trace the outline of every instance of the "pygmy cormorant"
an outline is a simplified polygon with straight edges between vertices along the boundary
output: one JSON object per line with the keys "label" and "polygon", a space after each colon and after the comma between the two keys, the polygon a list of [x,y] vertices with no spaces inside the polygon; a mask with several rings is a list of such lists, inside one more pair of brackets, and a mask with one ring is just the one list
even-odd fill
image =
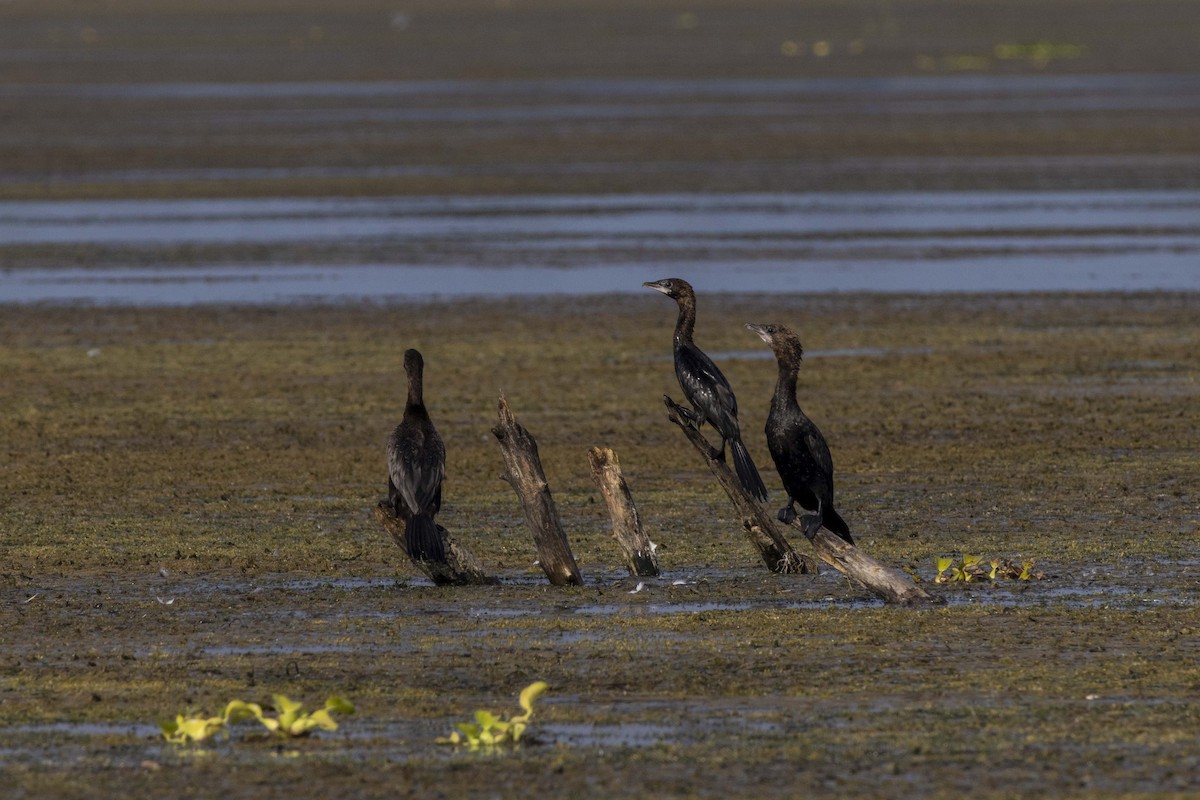
{"label": "pygmy cormorant", "polygon": [[723,461],[726,442],[730,443],[736,473],[742,486],[753,496],[761,501],[767,500],[767,490],[740,436],[737,402],[728,380],[710,358],[696,346],[693,340],[696,311],[695,293],[688,281],[676,277],[642,284],[672,298],[678,303],[679,313],[673,341],[675,371],[686,400],[692,405],[691,420],[697,427],[708,421],[722,438],[719,456]]}
{"label": "pygmy cormorant", "polygon": [[423,358],[417,350],[411,348],[405,352],[404,366],[408,379],[408,397],[402,421],[395,427],[388,442],[389,500],[397,516],[406,519],[405,541],[409,555],[416,560],[444,562],[446,557],[444,546],[434,519],[441,506],[441,487],[445,472],[445,451],[443,441],[432,422],[423,401]]}
{"label": "pygmy cormorant", "polygon": [[798,374],[803,352],[800,340],[794,332],[782,325],[748,323],[746,327],[757,334],[772,348],[778,362],[778,378],[765,428],[769,450],[788,496],[788,504],[777,513],[781,521],[789,523],[797,516],[793,505],[797,502],[806,510],[815,512],[801,519],[806,536],[810,539],[822,525],[849,543],[853,542],[848,526],[834,507],[833,462],[827,443],[817,427],[799,406],[796,395]]}

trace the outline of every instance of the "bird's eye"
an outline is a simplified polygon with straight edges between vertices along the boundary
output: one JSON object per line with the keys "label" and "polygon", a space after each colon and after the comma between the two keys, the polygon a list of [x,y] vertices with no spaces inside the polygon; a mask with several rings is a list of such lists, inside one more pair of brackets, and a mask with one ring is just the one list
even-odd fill
{"label": "bird's eye", "polygon": [[776,332],[776,329],[774,325],[769,325],[767,328],[767,332],[772,334]]}

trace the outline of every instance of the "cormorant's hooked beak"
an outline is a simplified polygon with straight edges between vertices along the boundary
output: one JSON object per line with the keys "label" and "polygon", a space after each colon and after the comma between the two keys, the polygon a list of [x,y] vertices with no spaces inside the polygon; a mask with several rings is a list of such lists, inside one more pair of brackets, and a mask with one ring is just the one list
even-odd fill
{"label": "cormorant's hooked beak", "polygon": [[645,282],[642,284],[644,288],[650,288],[661,293],[666,294],[670,294],[670,289],[663,285],[663,281],[653,281],[651,282]]}
{"label": "cormorant's hooked beak", "polygon": [[768,344],[772,344],[772,335],[767,331],[768,325],[764,324],[746,323],[745,327],[749,330],[757,334],[762,340]]}

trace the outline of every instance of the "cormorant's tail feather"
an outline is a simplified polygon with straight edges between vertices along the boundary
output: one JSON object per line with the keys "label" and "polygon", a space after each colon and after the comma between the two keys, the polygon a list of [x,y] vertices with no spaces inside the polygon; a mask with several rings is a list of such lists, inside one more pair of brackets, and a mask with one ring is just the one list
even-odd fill
{"label": "cormorant's tail feather", "polygon": [[830,508],[824,513],[823,525],[828,529],[850,544],[854,544],[848,525],[841,517],[836,510]]}
{"label": "cormorant's tail feather", "polygon": [[427,514],[417,514],[410,516],[406,524],[405,535],[405,541],[408,553],[412,559],[418,560],[444,563],[446,559],[445,547],[433,517]]}
{"label": "cormorant's tail feather", "polygon": [[736,473],[743,488],[758,500],[766,501],[768,497],[766,488],[750,455],[743,442],[739,439],[734,439],[730,441]]}

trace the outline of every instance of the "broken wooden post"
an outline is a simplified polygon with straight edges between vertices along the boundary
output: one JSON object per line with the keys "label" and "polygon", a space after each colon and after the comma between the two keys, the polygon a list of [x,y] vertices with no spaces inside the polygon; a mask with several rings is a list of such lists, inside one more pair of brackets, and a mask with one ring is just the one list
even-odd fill
{"label": "broken wooden post", "polygon": [[744,490],[740,482],[724,461],[717,459],[717,453],[675,402],[668,396],[664,396],[664,402],[668,410],[668,419],[682,429],[689,441],[704,458],[710,469],[739,512],[746,536],[759,552],[766,566],[775,573],[816,574],[817,562],[809,556],[798,554],[784,536],[775,518]]}
{"label": "broken wooden post", "polygon": [[[861,549],[822,527],[809,540],[821,559],[890,604],[912,606],[945,604],[945,598],[930,594],[917,585],[909,575],[900,570],[886,566],[864,553]],[[798,523],[804,516],[799,514],[791,524],[801,527]]]}
{"label": "broken wooden post", "polygon": [[[440,562],[412,559],[412,563],[438,585],[485,585],[498,584],[500,580],[485,573],[476,557],[466,548],[453,539],[441,525],[437,525],[438,534],[442,537],[447,556],[446,562]],[[388,500],[380,500],[374,510],[375,518],[390,535],[399,547],[407,553],[405,530],[407,520],[397,515]]]}
{"label": "broken wooden post", "polygon": [[629,488],[624,478],[615,452],[607,448],[592,447],[589,451],[589,460],[592,476],[607,504],[612,524],[613,536],[622,548],[630,574],[635,577],[651,577],[659,575],[660,571],[654,545],[644,531]]}
{"label": "broken wooden post", "polygon": [[543,470],[534,437],[517,422],[505,399],[501,395],[498,406],[499,423],[491,429],[498,442],[506,464],[506,472],[501,477],[511,485],[521,501],[528,525],[532,531],[540,565],[553,585],[582,585],[583,580],[570,548]]}

